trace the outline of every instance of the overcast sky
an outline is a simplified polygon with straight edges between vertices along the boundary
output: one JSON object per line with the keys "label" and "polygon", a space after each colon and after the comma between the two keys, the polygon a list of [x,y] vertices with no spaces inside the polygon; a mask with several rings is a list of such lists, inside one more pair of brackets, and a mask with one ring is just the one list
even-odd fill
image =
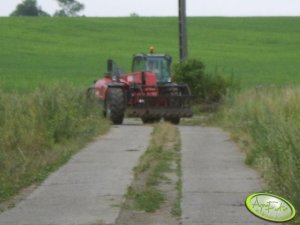
{"label": "overcast sky", "polygon": [[[186,0],[187,8],[187,15],[190,16],[300,16],[300,0]],[[132,13],[136,13],[141,16],[177,16],[178,4],[178,0],[77,0],[85,5],[85,10],[81,13],[87,16],[98,16],[102,17],[107,16],[128,16]],[[15,9],[16,5],[22,2],[24,0],[0,0],[0,16],[7,16]],[[55,0],[37,0],[39,6],[41,6],[43,10],[51,14],[59,8]]]}

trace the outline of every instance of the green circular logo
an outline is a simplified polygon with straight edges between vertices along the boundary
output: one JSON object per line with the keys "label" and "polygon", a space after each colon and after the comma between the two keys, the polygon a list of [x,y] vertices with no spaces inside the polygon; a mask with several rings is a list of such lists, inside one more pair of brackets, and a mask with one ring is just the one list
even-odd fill
{"label": "green circular logo", "polygon": [[248,210],[256,216],[263,219],[274,222],[285,222],[290,220],[294,218],[296,213],[295,209],[291,203],[283,198],[272,194],[264,193],[256,193],[247,197],[246,202],[246,206]]}

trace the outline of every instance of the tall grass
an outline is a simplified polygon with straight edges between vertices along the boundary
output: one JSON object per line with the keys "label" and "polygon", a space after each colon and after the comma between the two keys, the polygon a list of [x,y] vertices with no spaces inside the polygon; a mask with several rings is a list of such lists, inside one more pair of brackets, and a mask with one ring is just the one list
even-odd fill
{"label": "tall grass", "polygon": [[34,182],[38,182],[47,176],[47,174],[62,164],[85,142],[94,136],[107,130],[109,126],[107,121],[102,118],[99,106],[91,102],[87,101],[84,90],[60,84],[50,87],[46,87],[40,86],[37,90],[30,94],[25,95],[9,93],[0,93],[0,201],[12,196],[22,188]]}
{"label": "tall grass", "polygon": [[288,86],[290,87],[276,87],[258,88],[246,91],[228,99],[220,114],[223,125],[229,128],[233,131],[233,135],[243,146],[247,152],[246,162],[260,170],[269,187],[269,191],[282,195],[291,200],[299,212],[300,208],[300,103],[300,87]]}

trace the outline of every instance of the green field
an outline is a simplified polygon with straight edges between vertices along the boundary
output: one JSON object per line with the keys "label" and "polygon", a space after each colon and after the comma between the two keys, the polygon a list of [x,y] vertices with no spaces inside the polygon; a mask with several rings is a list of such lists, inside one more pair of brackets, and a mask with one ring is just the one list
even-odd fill
{"label": "green field", "polygon": [[[95,78],[102,76],[106,69],[105,60],[113,57],[124,70],[130,70],[131,58],[132,54],[140,52],[147,52],[149,46],[154,45],[158,52],[165,52],[174,56],[174,62],[178,61],[178,29],[177,18],[148,18],[139,17],[135,18],[0,18],[0,87],[5,90],[30,90],[40,83],[52,83],[58,81],[70,82],[79,86],[89,86]],[[233,74],[241,80],[242,87],[249,87],[264,84],[300,83],[300,17],[242,18],[188,18],[189,50],[190,58],[201,58],[207,66],[207,70],[212,72],[217,71],[229,76]]]}

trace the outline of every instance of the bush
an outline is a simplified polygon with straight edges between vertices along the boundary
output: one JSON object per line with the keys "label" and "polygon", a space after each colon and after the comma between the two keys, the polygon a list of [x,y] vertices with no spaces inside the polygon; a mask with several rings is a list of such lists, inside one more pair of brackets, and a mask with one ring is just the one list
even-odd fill
{"label": "bush", "polygon": [[196,96],[197,103],[213,103],[220,102],[223,96],[225,96],[229,88],[237,87],[237,85],[232,78],[226,78],[219,74],[211,74],[205,73],[205,67],[204,63],[199,60],[195,59],[190,59],[183,62],[175,64],[173,68],[173,72],[174,80],[179,83],[184,83],[188,84],[191,90],[192,94]]}

